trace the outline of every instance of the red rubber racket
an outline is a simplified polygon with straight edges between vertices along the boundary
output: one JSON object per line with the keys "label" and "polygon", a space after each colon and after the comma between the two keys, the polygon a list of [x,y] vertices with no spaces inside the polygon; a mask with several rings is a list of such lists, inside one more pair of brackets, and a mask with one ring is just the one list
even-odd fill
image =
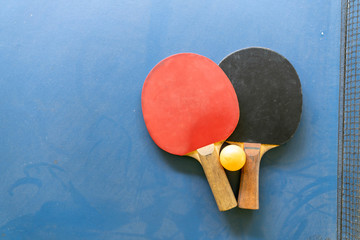
{"label": "red rubber racket", "polygon": [[228,210],[235,207],[237,203],[234,195],[224,170],[219,161],[219,150],[222,144],[231,134],[237,125],[239,118],[239,106],[236,93],[229,79],[218,65],[206,57],[191,53],[181,53],[169,57],[161,61],[151,70],[144,83],[142,93],[142,109],[145,123],[151,137],[160,148],[172,154],[189,156],[198,160],[202,166],[220,211]]}

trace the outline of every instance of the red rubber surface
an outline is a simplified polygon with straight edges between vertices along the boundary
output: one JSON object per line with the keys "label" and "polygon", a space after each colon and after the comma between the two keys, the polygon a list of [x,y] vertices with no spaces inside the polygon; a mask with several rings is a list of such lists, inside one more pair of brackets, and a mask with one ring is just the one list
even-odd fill
{"label": "red rubber surface", "polygon": [[145,123],[152,138],[159,147],[170,153],[178,155],[184,155],[199,148],[228,138],[234,130],[239,120],[239,109],[237,97],[234,89],[231,83],[225,74],[218,65],[207,58],[193,53],[183,53],[171,56],[163,60],[154,67],[147,77],[144,84],[142,92],[142,109]]}

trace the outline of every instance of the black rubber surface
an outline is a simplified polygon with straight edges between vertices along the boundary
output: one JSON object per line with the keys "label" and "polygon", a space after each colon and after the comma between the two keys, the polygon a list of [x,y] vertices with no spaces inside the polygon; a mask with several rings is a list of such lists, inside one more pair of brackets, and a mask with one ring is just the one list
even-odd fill
{"label": "black rubber surface", "polygon": [[296,130],[300,120],[302,109],[302,97],[301,84],[298,76],[294,68],[287,59],[275,52],[268,49],[260,48],[247,48],[233,53],[223,59],[219,65],[229,78],[234,87],[238,97],[240,109],[240,120],[234,132],[228,139],[228,141],[258,143],[279,145],[284,143],[292,137]]}

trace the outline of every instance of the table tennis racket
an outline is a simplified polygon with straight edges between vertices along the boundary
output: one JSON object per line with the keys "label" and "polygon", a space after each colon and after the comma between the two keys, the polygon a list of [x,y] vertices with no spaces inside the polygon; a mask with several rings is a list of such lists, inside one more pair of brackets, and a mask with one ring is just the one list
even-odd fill
{"label": "table tennis racket", "polygon": [[151,137],[160,148],[172,154],[189,156],[198,160],[202,166],[220,211],[224,211],[236,207],[237,202],[227,178],[226,174],[219,161],[219,152],[221,145],[231,134],[237,125],[239,118],[239,107],[236,93],[230,81],[218,65],[206,57],[191,53],[180,53],[169,57],[163,60],[154,67],[148,75],[144,83],[142,93],[142,108],[145,124]]}
{"label": "table tennis racket", "polygon": [[296,130],[300,120],[302,109],[302,93],[300,80],[294,68],[289,61],[277,53],[268,49],[260,48],[249,48],[237,51],[227,56],[219,65],[230,79],[236,91],[241,111],[241,117],[236,128],[232,134],[227,140],[228,143],[237,145],[243,148],[246,154],[246,162],[241,172],[241,179],[238,198],[238,207],[248,209],[259,209],[259,169],[262,156],[269,150],[285,143],[292,137]]}

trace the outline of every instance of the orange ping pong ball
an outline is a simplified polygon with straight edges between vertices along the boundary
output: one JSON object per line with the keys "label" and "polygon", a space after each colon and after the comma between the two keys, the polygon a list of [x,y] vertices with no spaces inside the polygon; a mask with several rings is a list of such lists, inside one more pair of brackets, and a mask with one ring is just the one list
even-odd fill
{"label": "orange ping pong ball", "polygon": [[220,161],[223,167],[228,170],[231,171],[236,171],[242,168],[244,165],[246,161],[246,157],[245,153],[242,148],[236,145],[229,145],[222,149],[222,150],[220,154]]}

